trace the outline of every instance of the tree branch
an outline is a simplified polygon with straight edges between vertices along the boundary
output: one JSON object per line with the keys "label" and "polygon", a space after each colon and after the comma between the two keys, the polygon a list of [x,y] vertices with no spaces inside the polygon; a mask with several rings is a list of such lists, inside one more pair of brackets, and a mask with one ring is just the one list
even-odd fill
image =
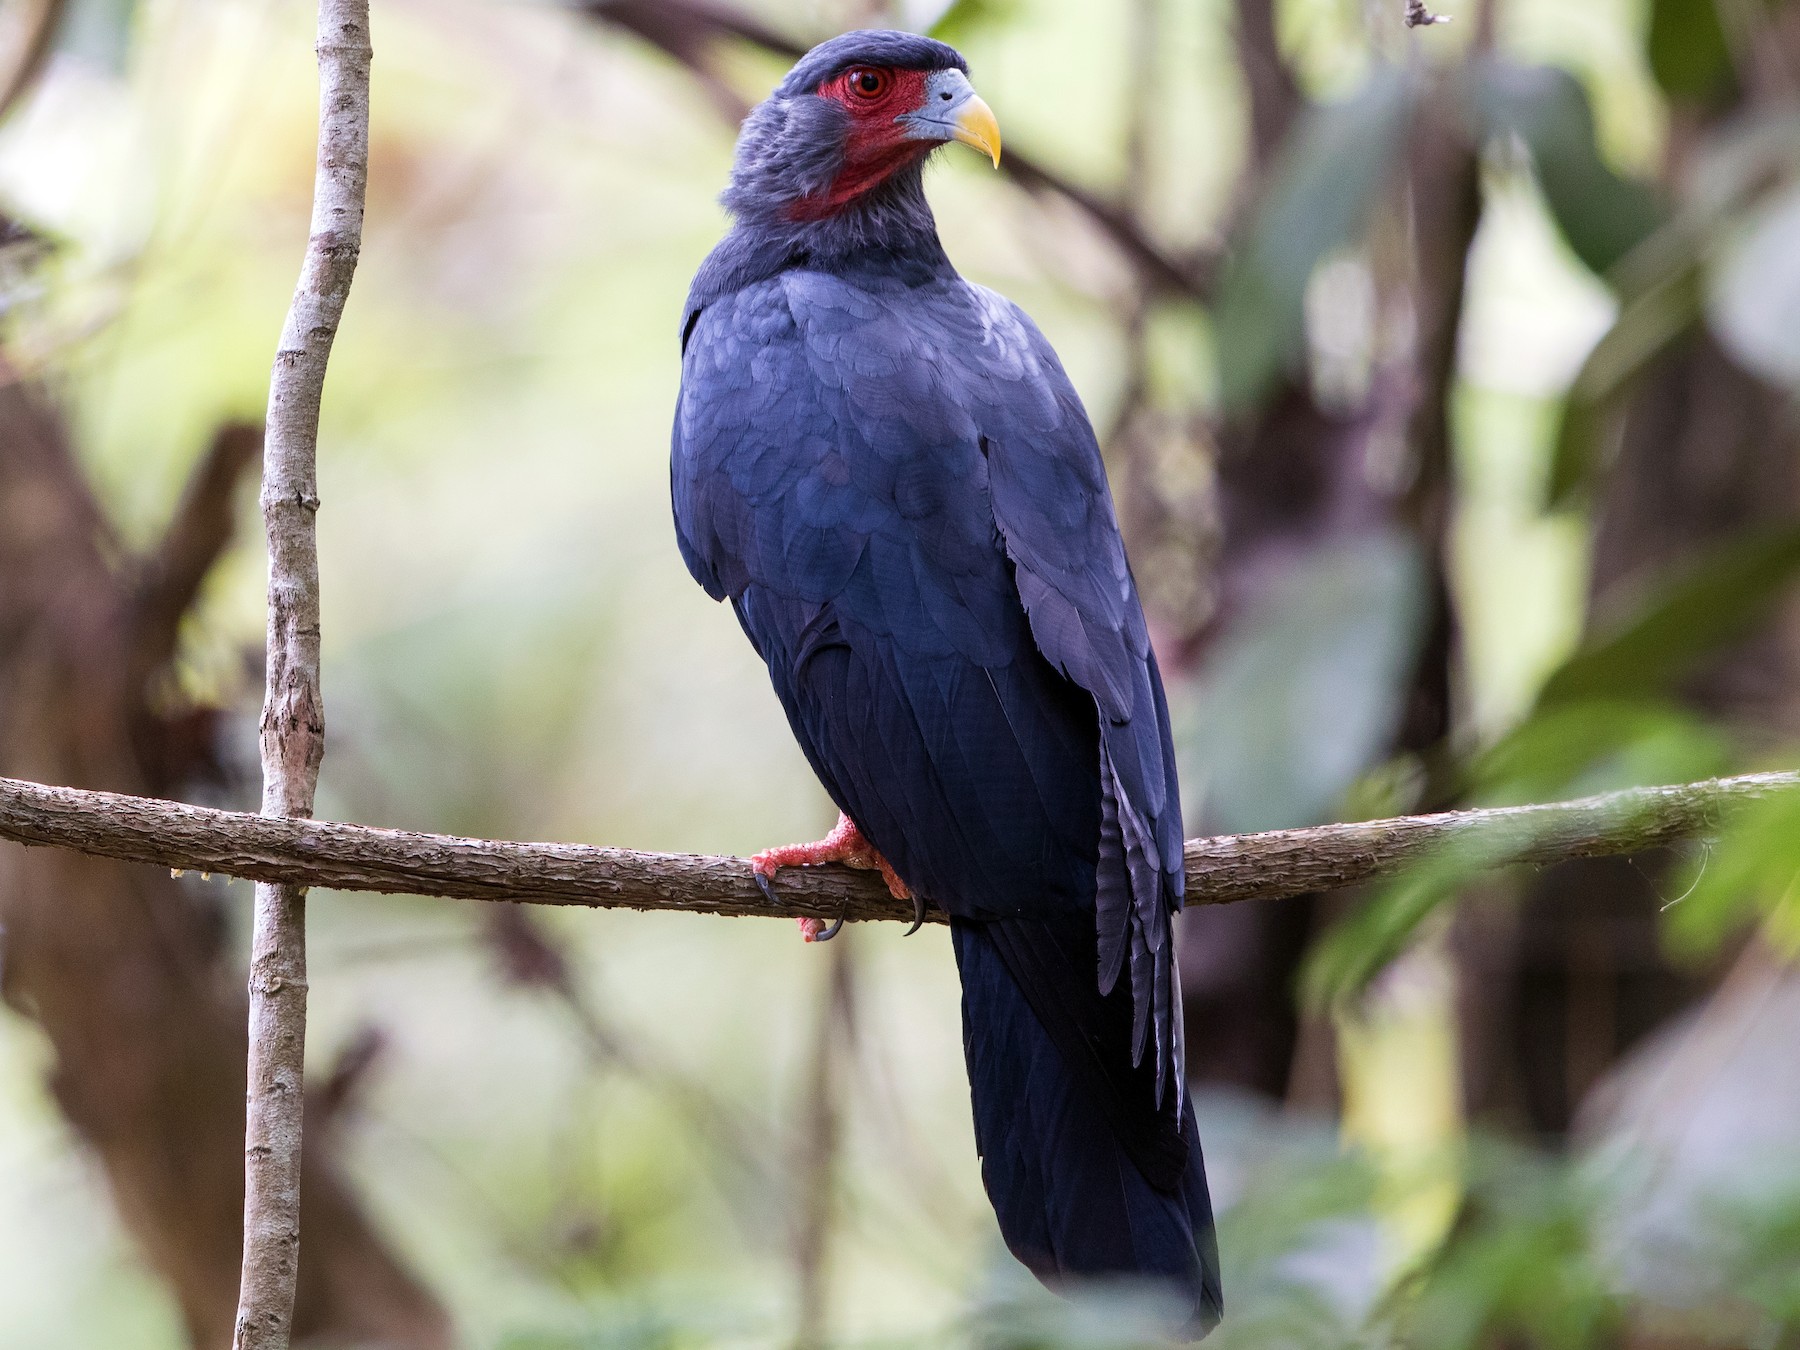
{"label": "tree branch", "polygon": [[0,75],[0,118],[4,118],[33,86],[44,68],[68,5],[66,0],[36,0],[35,7],[26,22],[28,26],[23,35],[15,44],[15,53],[9,69]]}
{"label": "tree branch", "polygon": [[[319,0],[316,50],[320,76],[320,121],[310,236],[303,266],[274,360],[265,431],[262,506],[269,547],[267,682],[262,718],[263,815],[276,818],[310,816],[324,743],[320,666],[320,603],[315,521],[318,504],[316,459],[319,413],[329,357],[360,252],[369,147],[370,36],[367,0]],[[271,880],[257,886],[251,954],[244,1245],[234,1350],[288,1350],[299,1263],[304,1053],[307,988],[304,885]]]}
{"label": "tree branch", "polygon": [[263,428],[239,422],[222,425],[191,475],[170,522],[154,552],[143,560],[132,602],[132,680],[141,682],[169,662],[176,652],[182,619],[194,602],[205,579],[231,539],[233,531],[233,500],[240,480],[262,447]]}
{"label": "tree branch", "polygon": [[[779,904],[764,899],[743,859],[641,852],[574,844],[495,841],[218,810],[120,794],[77,790],[0,778],[0,838],[124,860],[289,886],[557,905],[769,917],[810,917],[911,922],[911,903],[893,900],[875,874],[834,866],[785,870],[778,879]],[[1196,905],[1283,898],[1393,875],[1442,849],[1479,843],[1496,864],[1552,864],[1569,859],[1633,853],[1716,832],[1735,807],[1800,786],[1800,772],[1778,772],[1630,790],[1559,803],[1484,809],[1191,840],[1185,848],[1188,902]],[[934,907],[927,919],[946,921]]]}
{"label": "tree branch", "polygon": [[1250,174],[1265,175],[1306,101],[1292,70],[1281,52],[1277,37],[1274,0],[1236,0],[1237,21],[1234,35],[1248,103],[1251,157]]}
{"label": "tree branch", "polygon": [[1147,235],[1126,209],[1058,175],[1020,152],[1008,150],[1003,158],[1001,171],[1027,191],[1054,193],[1075,205],[1106,234],[1153,291],[1196,299],[1210,299],[1218,278],[1218,258],[1207,253],[1190,260],[1175,257]]}
{"label": "tree branch", "polygon": [[[701,80],[724,115],[736,121],[749,109],[713,67],[712,46],[721,39],[742,41],[786,60],[797,60],[807,48],[750,17],[706,0],[586,0],[582,10],[593,18],[629,32],[672,58]],[[1020,152],[1008,148],[1000,171],[1029,192],[1051,192],[1068,200],[1092,220],[1134,266],[1147,284],[1159,292],[1201,298],[1208,296],[1216,279],[1216,261],[1208,256],[1189,261],[1174,255],[1146,233],[1128,210],[1072,182]]]}

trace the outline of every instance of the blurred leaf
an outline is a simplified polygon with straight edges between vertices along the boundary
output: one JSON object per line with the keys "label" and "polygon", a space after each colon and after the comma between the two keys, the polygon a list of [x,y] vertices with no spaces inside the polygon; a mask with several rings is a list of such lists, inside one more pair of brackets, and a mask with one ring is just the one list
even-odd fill
{"label": "blurred leaf", "polygon": [[1545,504],[1552,509],[1567,507],[1603,464],[1602,442],[1622,399],[1643,369],[1703,313],[1703,289],[1696,259],[1686,257],[1672,260],[1667,272],[1652,285],[1627,300],[1616,321],[1585,360],[1566,398],[1553,451]]}
{"label": "blurred leaf", "polygon": [[644,1312],[624,1319],[617,1325],[571,1332],[559,1331],[530,1331],[504,1336],[499,1343],[499,1350],[696,1350],[710,1342],[710,1338],[701,1333],[685,1329],[665,1313]]}
{"label": "blurred leaf", "polygon": [[[1256,1124],[1252,1166],[1239,1194],[1219,1215],[1219,1240],[1229,1315],[1205,1344],[1224,1350],[1302,1346],[1315,1350],[1346,1350],[1365,1343],[1364,1322],[1386,1279],[1383,1233],[1373,1211],[1379,1176],[1365,1153],[1344,1147],[1334,1131],[1304,1129],[1277,1114]],[[1201,1118],[1211,1160],[1220,1137],[1216,1105]],[[1227,1173],[1245,1163],[1242,1153],[1226,1162]]]}
{"label": "blurred leaf", "polygon": [[[1468,767],[1464,796],[1482,804],[1508,804],[1555,799],[1650,784],[1686,781],[1720,772],[1728,762],[1729,746],[1716,729],[1658,698],[1706,653],[1746,630],[1771,605],[1800,563],[1800,530],[1786,530],[1727,545],[1651,598],[1628,620],[1588,644],[1551,676],[1530,718]],[[1365,904],[1332,928],[1311,952],[1302,976],[1302,995],[1315,1008],[1354,996],[1406,946],[1422,921],[1481,874],[1505,863],[1518,840],[1454,842],[1375,891]]]}
{"label": "blurred leaf", "polygon": [[[1633,616],[1587,644],[1550,678],[1530,719],[1470,765],[1464,795],[1487,804],[1549,800],[1640,785],[1686,781],[1722,771],[1731,747],[1715,729],[1659,698],[1704,655],[1747,630],[1768,610],[1800,564],[1800,530],[1787,530],[1729,544],[1653,595]],[[1301,993],[1308,1004],[1318,1008],[1354,996],[1410,942],[1418,927],[1436,908],[1515,853],[1518,839],[1455,842],[1374,891],[1366,903],[1331,929],[1315,946],[1302,973]],[[1208,711],[1221,728],[1209,743],[1196,736],[1185,745],[1205,771],[1254,778],[1253,751],[1225,760],[1230,731],[1263,748],[1264,773],[1283,756],[1267,752],[1284,725],[1311,745],[1330,744],[1330,735],[1301,715],[1276,716],[1283,688],[1305,688],[1303,673],[1323,658],[1274,641],[1233,672],[1234,700],[1215,697]],[[1316,579],[1321,611],[1304,619],[1324,632],[1336,621],[1356,627],[1367,622]]]}
{"label": "blurred leaf", "polygon": [[[1767,195],[1771,184],[1800,179],[1800,116],[1785,107],[1777,111],[1752,113],[1711,135],[1695,155],[1678,215],[1620,262],[1607,278],[1622,299],[1621,314],[1584,363],[1566,400],[1554,454],[1546,505],[1553,509],[1566,506],[1605,463],[1603,440],[1621,400],[1647,366],[1707,313],[1707,263],[1720,252],[1719,241],[1741,231],[1741,217]],[[1777,331],[1764,339],[1775,352],[1792,352],[1793,336]],[[1778,257],[1770,273],[1788,275],[1793,265],[1786,256]],[[1747,301],[1760,315],[1775,308],[1753,293]],[[1755,272],[1743,278],[1754,290]]]}
{"label": "blurred leaf", "polygon": [[1302,825],[1320,821],[1383,750],[1401,711],[1402,690],[1418,646],[1424,611],[1424,569],[1414,545],[1398,534],[1373,533],[1321,548],[1292,567],[1222,639],[1194,685],[1193,714],[1182,719],[1178,743],[1191,800],[1213,828],[1240,831]]}
{"label": "blurred leaf", "polygon": [[1394,881],[1381,885],[1365,903],[1330,928],[1307,955],[1299,978],[1302,1003],[1317,1012],[1354,997],[1407,946],[1421,923],[1441,904],[1452,897],[1475,877],[1503,862],[1511,847],[1489,840],[1470,839],[1456,842],[1430,855]]}
{"label": "blurred leaf", "polygon": [[1097,1282],[1059,1297],[1039,1286],[1009,1259],[1006,1266],[1017,1278],[996,1297],[987,1298],[971,1317],[971,1343],[980,1350],[1152,1350],[1168,1344],[1169,1329],[1180,1325],[1187,1311],[1163,1289],[1144,1281]]}
{"label": "blurred leaf", "polygon": [[1494,746],[1477,756],[1467,770],[1466,798],[1479,805],[1512,805],[1590,795],[1630,787],[1693,781],[1722,773],[1729,765],[1730,745],[1722,734],[1697,715],[1662,701],[1600,698],[1553,704],[1539,709]]}
{"label": "blurred leaf", "polygon": [[[1689,781],[1721,773],[1729,763],[1731,745],[1716,728],[1662,698],[1704,655],[1748,630],[1771,607],[1800,565],[1800,530],[1787,529],[1727,544],[1651,595],[1634,614],[1589,641],[1549,678],[1531,715],[1500,742],[1474,759],[1465,771],[1464,798],[1490,806],[1552,800],[1645,785]],[[1304,992],[1317,1005],[1353,995],[1404,947],[1425,917],[1481,874],[1503,862],[1512,845],[1469,843],[1449,847],[1377,891],[1365,906],[1332,929],[1314,951],[1304,976]]]}
{"label": "blurred leaf", "polygon": [[1652,595],[1638,612],[1603,634],[1592,637],[1547,680],[1539,699],[1539,708],[1586,698],[1648,696],[1666,691],[1709,653],[1750,631],[1774,607],[1800,568],[1800,529],[1790,527],[1739,538],[1719,547]]}
{"label": "blurred leaf", "polygon": [[1021,10],[1020,0],[948,0],[935,0],[929,8],[941,11],[921,25],[930,36],[954,45],[966,41],[971,34],[983,28],[1009,21],[1017,17]]}
{"label": "blurred leaf", "polygon": [[1547,205],[1574,252],[1595,273],[1605,275],[1663,223],[1666,213],[1649,185],[1615,174],[1600,154],[1591,106],[1584,86],[1567,71],[1551,66],[1523,66],[1501,61],[1483,61],[1473,68],[1472,96],[1481,129],[1487,137],[1515,135],[1529,148]]}
{"label": "blurred leaf", "polygon": [[1322,1223],[1366,1217],[1376,1197],[1377,1175],[1364,1154],[1343,1152],[1340,1145],[1327,1154],[1315,1156],[1284,1156],[1281,1166],[1260,1172],[1224,1221],[1228,1237],[1225,1276],[1234,1283],[1262,1278],[1287,1265],[1295,1249],[1306,1244]]}
{"label": "blurred leaf", "polygon": [[[1636,786],[1690,781],[1719,773],[1727,763],[1728,748],[1722,737],[1699,719],[1676,708],[1652,703],[1597,701],[1559,705],[1539,712],[1470,766],[1466,797],[1487,806],[1562,799]],[[1514,836],[1456,840],[1431,854],[1398,877],[1375,888],[1367,901],[1328,930],[1309,954],[1301,975],[1301,994],[1305,1004],[1318,1010],[1357,996],[1382,969],[1409,945],[1422,922],[1481,876],[1507,864],[1525,840]]]}
{"label": "blurred leaf", "polygon": [[1612,1344],[1623,1315],[1609,1270],[1590,1229],[1597,1200],[1580,1168],[1541,1161],[1519,1150],[1488,1142],[1475,1150],[1470,1171],[1471,1192],[1458,1226],[1436,1260],[1420,1275],[1417,1302],[1405,1313],[1403,1343],[1418,1350],[1469,1350],[1498,1345],[1527,1345],[1544,1350],[1574,1350]]}
{"label": "blurred leaf", "polygon": [[1784,1334],[1764,1336],[1765,1343],[1790,1345],[1800,1327],[1800,1189],[1791,1178],[1781,1184],[1762,1188],[1724,1208],[1718,1227],[1726,1249],[1719,1259],[1734,1292],[1761,1311]]}
{"label": "blurred leaf", "polygon": [[1728,826],[1695,863],[1693,875],[1679,899],[1667,908],[1665,933],[1672,948],[1680,954],[1697,957],[1713,953],[1728,938],[1762,916],[1767,916],[1767,937],[1791,955],[1800,954],[1800,793],[1784,793],[1751,804],[1735,814]]}
{"label": "blurred leaf", "polygon": [[1255,212],[1225,277],[1215,317],[1222,400],[1228,413],[1252,406],[1266,394],[1284,368],[1295,366],[1304,354],[1304,301],[1308,282],[1322,258],[1353,240],[1365,225],[1401,148],[1416,92],[1414,83],[1403,71],[1381,66],[1355,94],[1340,103],[1312,107],[1284,148],[1271,185]]}
{"label": "blurred leaf", "polygon": [[1730,53],[1718,16],[1717,0],[1652,0],[1645,44],[1651,72],[1660,88],[1673,98],[1711,100],[1726,95],[1735,82]]}
{"label": "blurred leaf", "polygon": [[1774,384],[1800,388],[1800,186],[1792,186],[1774,202],[1733,246],[1713,273],[1708,309],[1713,329],[1729,352],[1748,368]]}

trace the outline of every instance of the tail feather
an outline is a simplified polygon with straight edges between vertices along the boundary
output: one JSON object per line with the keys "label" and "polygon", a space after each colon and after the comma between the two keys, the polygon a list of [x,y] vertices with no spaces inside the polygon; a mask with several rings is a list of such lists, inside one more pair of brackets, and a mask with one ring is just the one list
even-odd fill
{"label": "tail feather", "polygon": [[1131,1063],[1129,993],[1099,996],[1093,937],[1071,943],[1071,934],[1092,933],[1091,920],[1069,926],[1019,920],[952,924],[963,989],[964,1037],[983,1178],[1009,1249],[1045,1283],[1124,1276],[1157,1281],[1179,1296],[1190,1312],[1186,1332],[1197,1338],[1219,1320],[1222,1304],[1211,1208],[1193,1113],[1183,1089],[1156,1103],[1154,1065]]}

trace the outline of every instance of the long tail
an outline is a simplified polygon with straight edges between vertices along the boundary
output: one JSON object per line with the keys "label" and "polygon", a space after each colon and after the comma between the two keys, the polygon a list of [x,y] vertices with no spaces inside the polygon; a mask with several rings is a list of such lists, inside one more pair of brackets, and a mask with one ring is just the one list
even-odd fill
{"label": "long tail", "polygon": [[1155,1281],[1180,1298],[1190,1313],[1184,1332],[1197,1340],[1222,1316],[1222,1297],[1211,1207],[1194,1117],[1183,1088],[1158,1105],[1152,1065],[1131,1066],[1129,992],[1121,985],[1110,998],[1099,996],[1092,919],[952,921],[963,992],[964,1040],[983,1179],[1009,1249],[1051,1287],[1083,1279],[1130,1277]]}

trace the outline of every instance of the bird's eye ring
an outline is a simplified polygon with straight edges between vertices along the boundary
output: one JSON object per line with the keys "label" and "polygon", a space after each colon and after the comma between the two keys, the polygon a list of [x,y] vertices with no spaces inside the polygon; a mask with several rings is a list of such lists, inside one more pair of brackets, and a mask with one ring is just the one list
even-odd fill
{"label": "bird's eye ring", "polygon": [[887,92],[891,79],[885,71],[868,68],[857,68],[847,73],[845,80],[847,88],[859,98],[871,100],[878,98]]}

